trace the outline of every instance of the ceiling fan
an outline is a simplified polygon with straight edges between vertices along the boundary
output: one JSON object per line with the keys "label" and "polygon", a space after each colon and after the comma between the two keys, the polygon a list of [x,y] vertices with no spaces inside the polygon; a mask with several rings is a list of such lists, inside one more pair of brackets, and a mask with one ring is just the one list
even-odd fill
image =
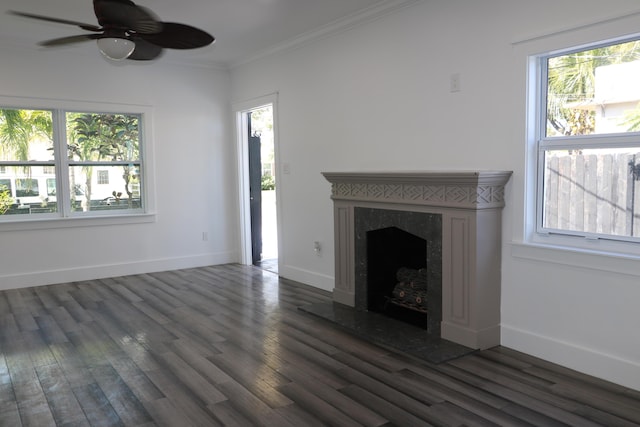
{"label": "ceiling fan", "polygon": [[152,60],[158,57],[162,54],[163,49],[192,49],[206,46],[214,42],[215,38],[203,30],[184,24],[160,21],[152,11],[129,0],[93,0],[94,11],[98,21],[98,25],[16,11],[9,11],[9,13],[23,17],[76,26],[91,33],[52,39],[40,42],[41,46],[50,47],[92,40],[96,40],[100,50],[107,58],[114,60],[121,60],[128,59],[141,61]]}

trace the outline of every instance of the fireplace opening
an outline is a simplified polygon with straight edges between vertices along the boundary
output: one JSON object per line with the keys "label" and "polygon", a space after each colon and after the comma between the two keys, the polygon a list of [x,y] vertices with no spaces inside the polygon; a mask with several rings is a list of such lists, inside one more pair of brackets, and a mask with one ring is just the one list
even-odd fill
{"label": "fireplace opening", "polygon": [[396,227],[383,228],[366,232],[367,248],[367,310],[375,311],[422,328],[427,329],[428,305],[427,240]]}
{"label": "fireplace opening", "polygon": [[[371,311],[415,325],[423,329],[432,337],[440,337],[442,316],[442,235],[443,231],[441,214],[412,211],[354,207],[354,262],[355,272],[354,306],[357,310]],[[423,284],[426,271],[427,294],[426,311],[412,310],[390,301],[395,289],[398,297],[400,290],[395,287],[403,280],[402,274],[409,272],[413,275],[420,275]],[[399,272],[401,279],[397,280]]]}

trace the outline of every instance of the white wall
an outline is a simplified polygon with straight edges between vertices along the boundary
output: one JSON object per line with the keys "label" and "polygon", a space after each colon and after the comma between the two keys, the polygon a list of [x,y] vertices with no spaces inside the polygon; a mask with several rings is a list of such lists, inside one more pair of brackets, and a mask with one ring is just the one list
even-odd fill
{"label": "white wall", "polygon": [[[329,184],[320,176],[322,171],[469,169],[514,170],[514,175],[507,189],[507,207],[504,212],[503,247],[502,344],[640,390],[640,309],[640,271],[637,259],[627,260],[525,246],[525,195],[531,184],[526,181],[526,59],[528,55],[640,30],[640,18],[636,14],[621,20],[609,20],[638,10],[637,1],[615,0],[605,3],[592,0],[539,1],[487,0],[480,2],[453,0],[424,2],[337,35],[236,67],[232,72],[232,100],[240,101],[275,92],[279,92],[279,161],[290,165],[291,174],[282,174],[277,186],[281,196],[282,234],[282,275],[327,289],[333,287],[333,221]],[[454,72],[460,74],[461,92],[449,92],[449,78]],[[324,242],[324,255],[318,258],[312,249],[315,239]]]}
{"label": "white wall", "polygon": [[[8,231],[0,225],[0,289],[64,282],[91,278],[229,262],[238,260],[237,227],[237,200],[233,192],[235,176],[229,95],[229,72],[191,66],[176,65],[164,57],[154,63],[132,63],[114,65],[103,60],[94,44],[86,53],[75,53],[87,50],[82,47],[48,50],[41,49],[36,46],[0,47],[0,96],[32,97],[35,107],[41,98],[144,105],[151,108],[152,132],[155,172],[156,219],[151,223],[65,229]],[[208,233],[208,241],[203,241],[202,232]]]}

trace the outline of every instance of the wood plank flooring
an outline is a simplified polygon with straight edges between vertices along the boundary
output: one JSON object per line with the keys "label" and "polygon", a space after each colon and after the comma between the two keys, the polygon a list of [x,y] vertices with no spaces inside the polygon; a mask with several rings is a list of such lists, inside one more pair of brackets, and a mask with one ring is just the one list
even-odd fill
{"label": "wood plank flooring", "polygon": [[331,300],[328,293],[280,279],[273,273],[248,266],[227,265],[4,291],[0,293],[0,426],[428,426],[533,426],[640,426],[640,393],[602,381],[502,347],[482,351],[437,366],[363,342],[316,318],[298,311],[297,306]]}

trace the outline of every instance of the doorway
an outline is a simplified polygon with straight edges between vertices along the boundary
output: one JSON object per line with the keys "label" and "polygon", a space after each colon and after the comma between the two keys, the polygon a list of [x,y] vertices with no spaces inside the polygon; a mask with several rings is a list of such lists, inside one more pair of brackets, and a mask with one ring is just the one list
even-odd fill
{"label": "doorway", "polygon": [[242,262],[247,265],[252,264],[278,274],[279,256],[278,198],[276,189],[277,175],[276,161],[275,100],[273,96],[236,106],[240,192],[241,247]]}

